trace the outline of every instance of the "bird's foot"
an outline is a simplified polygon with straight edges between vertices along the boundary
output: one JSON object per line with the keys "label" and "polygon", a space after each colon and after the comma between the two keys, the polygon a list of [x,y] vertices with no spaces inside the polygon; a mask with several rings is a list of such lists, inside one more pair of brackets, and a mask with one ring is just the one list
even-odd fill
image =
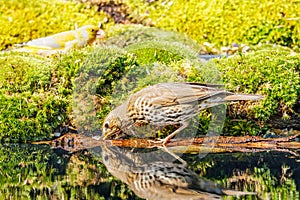
{"label": "bird's foot", "polygon": [[171,151],[165,146],[164,142],[167,142],[171,139],[166,140],[166,137],[165,139],[151,140],[148,141],[149,145],[150,143],[150,148],[154,148],[161,149],[172,156],[177,160],[184,166],[188,166],[185,160],[184,160],[180,157]]}
{"label": "bird's foot", "polygon": [[166,145],[169,141],[170,143],[170,141],[172,139],[168,138],[161,139],[160,138],[156,140],[148,140],[148,143],[154,147],[156,147],[161,146],[166,147]]}

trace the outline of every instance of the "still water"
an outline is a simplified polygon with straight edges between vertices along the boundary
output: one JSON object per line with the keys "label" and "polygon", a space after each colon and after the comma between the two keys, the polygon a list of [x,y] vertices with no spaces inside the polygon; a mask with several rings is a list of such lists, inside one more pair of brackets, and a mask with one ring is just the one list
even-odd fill
{"label": "still water", "polygon": [[[34,145],[8,144],[1,144],[0,149],[0,199],[146,199],[270,199],[299,199],[300,183],[300,158],[288,152],[278,152],[274,151],[250,153],[210,153],[206,154],[188,153],[183,154],[178,157],[170,151],[163,149],[134,149],[105,145],[71,151],[60,148],[55,148],[45,144]],[[217,195],[222,192],[226,188],[230,191],[256,192],[257,194],[235,196]]]}

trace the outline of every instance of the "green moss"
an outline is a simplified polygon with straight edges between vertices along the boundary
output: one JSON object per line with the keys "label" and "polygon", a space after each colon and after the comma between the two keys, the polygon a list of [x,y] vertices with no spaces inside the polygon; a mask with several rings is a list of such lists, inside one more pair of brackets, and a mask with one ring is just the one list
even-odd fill
{"label": "green moss", "polygon": [[49,91],[51,87],[51,61],[47,59],[26,54],[14,53],[9,53],[0,55],[1,64],[0,67],[0,103],[1,101],[0,108],[1,112],[0,119],[0,140],[9,141],[11,142],[39,140],[43,138],[48,138],[51,134],[53,129],[63,122],[66,117],[62,110],[64,110],[67,104],[67,102],[65,98]]}
{"label": "green moss", "polygon": [[[165,81],[192,81],[216,83],[221,81],[218,70],[215,66],[208,64],[203,64],[201,60],[199,60],[197,51],[200,51],[200,47],[195,41],[190,39],[185,35],[169,31],[165,31],[152,27],[146,27],[138,25],[118,25],[108,30],[108,38],[105,44],[117,46],[123,48],[127,51],[134,54],[139,65],[138,68],[134,68],[126,73],[123,78],[126,84],[130,84],[128,80],[132,82],[137,82],[137,87],[134,91],[138,91],[137,88],[141,89],[146,86]],[[121,87],[125,87],[123,82]]]}
{"label": "green moss", "polygon": [[56,0],[50,1],[45,0],[37,1],[24,0],[20,1],[16,0],[12,0],[8,1],[4,0],[0,0],[0,27],[1,31],[0,36],[0,50],[6,48],[15,44],[25,42],[36,38],[43,37],[60,32],[74,29],[76,25],[79,26],[90,24],[96,25],[106,17],[106,14],[98,12],[96,7],[90,7],[89,5],[68,1],[60,1]]}
{"label": "green moss", "polygon": [[[256,135],[265,130],[268,126],[266,122],[271,118],[277,116],[281,117],[287,120],[290,115],[299,115],[295,110],[300,92],[300,80],[299,69],[300,63],[299,54],[291,55],[289,51],[278,49],[271,50],[262,50],[246,54],[241,54],[227,59],[215,60],[214,62],[221,72],[226,88],[237,93],[253,93],[265,95],[264,99],[254,104],[245,103],[235,104],[231,105],[229,111],[230,118],[235,118],[235,120],[227,120],[224,130],[225,134],[243,135],[246,134]],[[254,118],[262,120],[260,122],[254,119]],[[246,121],[244,117],[249,118]]]}
{"label": "green moss", "polygon": [[294,105],[295,105],[300,92],[300,79],[299,72],[300,60],[299,55],[290,55],[287,51],[273,50],[262,51],[264,50],[247,54],[241,54],[228,59],[222,59],[214,62],[218,65],[217,66],[222,72],[224,82],[227,88],[235,92],[254,93],[265,95],[265,99],[258,105],[253,108],[255,112],[255,116],[264,119],[266,119],[275,114],[286,113],[292,110]]}
{"label": "green moss", "polygon": [[[73,109],[76,113],[76,122],[79,127],[88,127],[88,129],[93,131],[102,129],[101,128],[102,121],[111,109],[111,95],[118,85],[122,77],[132,68],[139,68],[135,57],[131,54],[121,49],[114,47],[100,47],[93,50],[86,59],[77,75],[75,79],[75,87],[73,95],[74,96],[75,104],[73,104]],[[120,98],[122,94],[117,94],[116,98]],[[96,109],[97,113],[93,113]],[[81,109],[83,105],[84,109]]]}
{"label": "green moss", "polygon": [[12,53],[12,54],[9,53],[0,55],[0,91],[11,94],[12,93],[29,91],[33,92],[38,91],[45,91],[49,89],[51,78],[51,62],[50,60],[35,56],[32,56],[28,54]]}
{"label": "green moss", "polygon": [[179,44],[187,46],[195,51],[200,51],[200,45],[194,40],[193,40],[186,35],[178,32],[167,31],[157,28],[130,24],[132,25],[116,25],[107,30],[107,34],[108,38],[105,42],[105,44],[110,45],[115,45],[119,47],[126,47],[132,45],[154,42],[158,43],[159,42],[171,43],[179,45]]}
{"label": "green moss", "polygon": [[[45,58],[27,54],[9,52],[1,55],[0,60],[2,60],[0,67],[1,71],[0,88],[0,108],[1,112],[0,119],[0,139],[7,142],[23,142],[49,139],[56,128],[65,123],[70,123],[76,125],[79,131],[84,131],[88,125],[88,130],[94,130],[99,128],[100,124],[94,113],[95,109],[99,111],[99,118],[104,119],[110,105],[110,95],[118,81],[123,75],[127,71],[137,65],[135,58],[133,55],[121,49],[110,47],[88,47],[81,50],[74,50],[62,55],[58,55],[52,58]],[[94,103],[98,101],[99,105]]]}
{"label": "green moss", "polygon": [[135,0],[126,0],[129,9],[130,16],[137,21],[143,20],[145,24],[151,24],[158,27],[181,32],[186,34],[200,43],[207,42],[213,43],[219,46],[226,46],[232,43],[236,43],[257,44],[261,42],[265,42],[274,43],[291,47],[297,49],[300,41],[299,39],[300,23],[298,13],[300,12],[300,8],[297,1],[282,1],[278,0],[274,1],[260,1],[256,0],[252,2],[235,0],[225,1],[220,0],[214,1],[199,1],[195,0],[189,1],[178,0],[170,1],[155,1],[147,2]]}
{"label": "green moss", "polygon": [[53,64],[52,69],[53,67],[52,78],[53,80],[52,87],[56,89],[58,93],[64,96],[68,96],[72,95],[73,91],[74,83],[74,78],[78,73],[79,70],[83,64],[86,58],[92,50],[88,47],[80,50],[72,50],[65,54],[60,54],[53,58],[52,63],[53,61]]}
{"label": "green moss", "polygon": [[0,140],[7,142],[18,142],[35,141],[50,138],[52,135],[54,128],[63,123],[66,117],[64,108],[67,108],[68,101],[62,97],[52,94],[48,92],[44,93],[36,93],[32,94],[27,92],[19,93],[12,95],[0,94],[0,100],[1,104],[0,108],[1,112],[0,119]]}

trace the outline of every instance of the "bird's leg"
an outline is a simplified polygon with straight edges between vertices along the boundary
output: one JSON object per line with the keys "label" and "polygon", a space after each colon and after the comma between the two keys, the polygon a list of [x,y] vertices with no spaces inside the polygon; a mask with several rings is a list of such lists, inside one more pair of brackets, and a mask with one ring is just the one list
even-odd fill
{"label": "bird's leg", "polygon": [[171,138],[172,138],[177,134],[184,129],[189,125],[188,121],[184,121],[186,122],[183,122],[182,126],[181,126],[176,130],[172,133],[163,139],[162,140],[162,144],[163,146],[171,140]]}
{"label": "bird's leg", "polygon": [[186,120],[179,128],[163,139],[159,139],[156,141],[150,141],[153,143],[158,144],[162,144],[160,145],[165,146],[171,139],[172,138],[181,131],[186,128],[189,124],[188,120],[187,122]]}
{"label": "bird's leg", "polygon": [[162,149],[166,152],[172,156],[177,160],[184,166],[187,167],[188,166],[185,160],[184,160],[180,157],[168,149],[167,147],[163,146],[161,147],[157,147],[161,149]]}

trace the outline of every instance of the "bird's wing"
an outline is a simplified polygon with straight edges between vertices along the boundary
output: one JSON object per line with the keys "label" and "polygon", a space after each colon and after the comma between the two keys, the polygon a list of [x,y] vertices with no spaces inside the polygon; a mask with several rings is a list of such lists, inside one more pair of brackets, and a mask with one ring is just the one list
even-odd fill
{"label": "bird's wing", "polygon": [[47,46],[53,49],[60,49],[65,48],[66,43],[70,42],[71,41],[75,41],[76,39],[76,37],[74,31],[66,31],[68,32],[64,32],[56,34],[55,35],[46,37],[31,41],[28,45]]}
{"label": "bird's wing", "polygon": [[224,88],[225,85],[223,84],[218,84],[204,83],[200,83],[190,82],[186,82],[186,84],[199,86],[203,86],[215,88]]}
{"label": "bird's wing", "polygon": [[182,104],[193,103],[207,99],[213,96],[219,95],[223,95],[223,96],[227,95],[232,94],[224,90],[217,89],[212,87],[203,86],[202,84],[198,84],[176,83],[164,83],[162,84],[158,84],[147,88],[142,91],[151,101],[153,105],[169,106]]}
{"label": "bird's wing", "polygon": [[[213,84],[208,84],[190,83],[186,83],[188,84],[192,87],[196,94],[198,93],[196,92],[202,89],[200,88],[206,88],[211,92],[210,95],[213,96],[218,96],[222,98],[221,100],[224,102],[247,100],[259,100],[264,98],[264,96],[256,94],[235,94],[231,92],[229,92],[225,90],[220,89],[216,89],[216,88],[220,88],[223,85]],[[206,86],[208,87],[205,87]]]}
{"label": "bird's wing", "polygon": [[68,31],[64,32],[49,36],[32,40],[28,42],[22,44],[14,45],[17,47],[36,48],[39,49],[49,49],[47,50],[54,49],[63,49],[68,42],[77,40],[76,39],[76,36],[74,31]]}

